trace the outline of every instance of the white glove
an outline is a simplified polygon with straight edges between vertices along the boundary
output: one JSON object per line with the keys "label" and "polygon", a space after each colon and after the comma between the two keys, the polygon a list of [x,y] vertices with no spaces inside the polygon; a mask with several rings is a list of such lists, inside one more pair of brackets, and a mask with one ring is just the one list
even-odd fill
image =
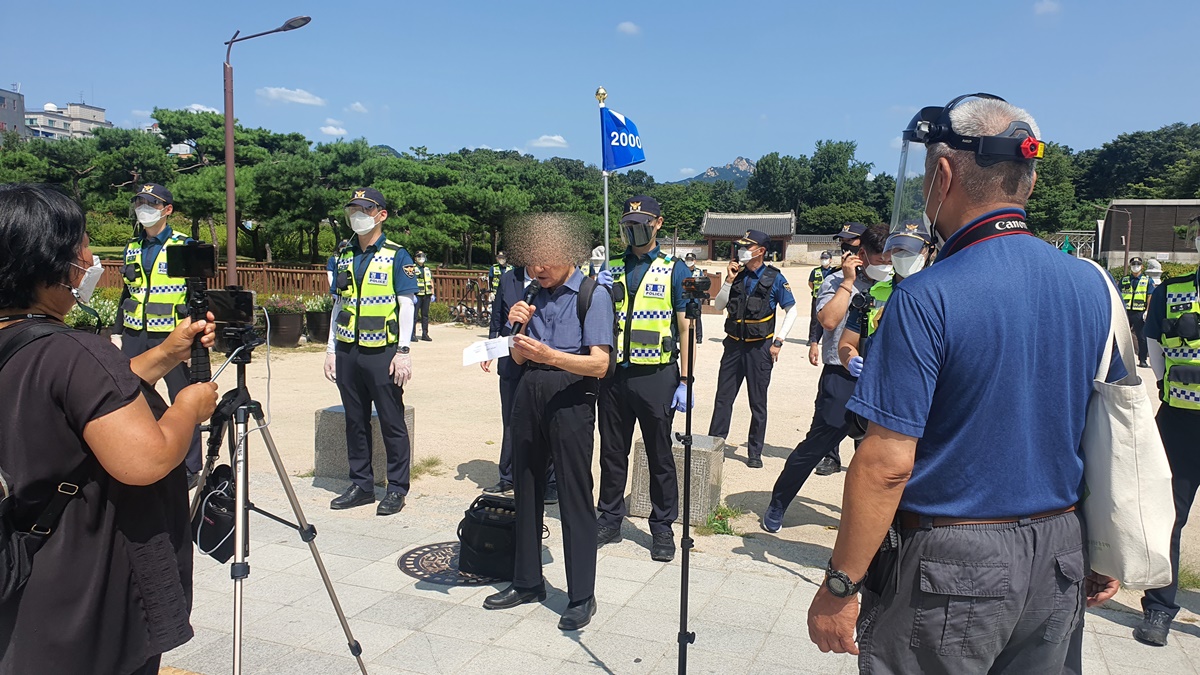
{"label": "white glove", "polygon": [[431,303],[433,303],[437,302],[437,298],[436,294],[432,294],[434,295],[431,295]]}
{"label": "white glove", "polygon": [[324,365],[324,374],[329,381],[336,383],[336,359],[334,353],[327,353]]}
{"label": "white glove", "polygon": [[392,359],[389,370],[389,374],[396,385],[402,387],[411,379],[412,373],[412,366],[411,355],[398,353]]}

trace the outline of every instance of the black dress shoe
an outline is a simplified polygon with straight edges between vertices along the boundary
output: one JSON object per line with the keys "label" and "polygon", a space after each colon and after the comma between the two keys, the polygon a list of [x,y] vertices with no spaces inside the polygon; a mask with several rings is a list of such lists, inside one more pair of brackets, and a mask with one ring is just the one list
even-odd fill
{"label": "black dress shoe", "polygon": [[746,463],[747,467],[752,468],[763,468],[763,463],[760,457],[749,457]]}
{"label": "black dress shoe", "polygon": [[483,489],[483,493],[509,497],[513,497],[513,487],[512,483],[501,480],[497,484]]}
{"label": "black dress shoe", "polygon": [[507,609],[531,602],[540,602],[545,600],[547,596],[544,586],[531,589],[520,589],[511,585],[504,590],[489,596],[485,599],[483,605],[485,609]]}
{"label": "black dress shoe", "polygon": [[558,623],[558,628],[563,631],[576,631],[588,625],[597,608],[594,595],[586,600],[579,603],[573,603],[565,610]]}
{"label": "black dress shoe", "polygon": [[598,549],[609,543],[617,543],[623,540],[620,528],[616,528],[599,526],[597,534],[597,547]]}
{"label": "black dress shoe", "polygon": [[547,486],[544,495],[544,504],[557,504],[559,500],[558,492],[556,486]]}
{"label": "black dress shoe", "polygon": [[667,532],[653,533],[653,541],[651,549],[651,554],[652,560],[662,562],[671,562],[675,555],[676,549],[672,532]]}
{"label": "black dress shoe", "polygon": [[380,502],[377,508],[377,515],[384,516],[397,514],[404,508],[405,502],[405,496],[397,492],[388,492],[384,499]]}
{"label": "black dress shoe", "polygon": [[374,491],[366,491],[357,486],[352,484],[349,488],[338,497],[332,500],[329,507],[334,510],[339,510],[351,508],[375,502]]}
{"label": "black dress shoe", "polygon": [[1154,646],[1166,646],[1172,618],[1169,613],[1161,610],[1146,610],[1143,622],[1133,630],[1133,636],[1137,641]]}
{"label": "black dress shoe", "polygon": [[841,469],[840,465],[830,457],[825,457],[819,462],[815,468],[814,473],[819,476],[826,476],[838,473]]}
{"label": "black dress shoe", "polygon": [[423,335],[421,338],[422,341],[432,341],[432,339],[426,334],[427,335]]}

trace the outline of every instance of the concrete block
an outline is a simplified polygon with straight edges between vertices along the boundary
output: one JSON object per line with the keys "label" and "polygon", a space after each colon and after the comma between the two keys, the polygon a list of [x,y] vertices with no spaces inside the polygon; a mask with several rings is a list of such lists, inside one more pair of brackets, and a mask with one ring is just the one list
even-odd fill
{"label": "concrete block", "polygon": [[[691,497],[690,524],[695,525],[705,524],[708,516],[720,503],[725,439],[694,434],[692,450]],[[632,474],[631,494],[626,498],[630,516],[649,517],[651,510],[649,470],[643,441],[639,438],[632,449],[635,459]],[[684,470],[684,449],[682,443],[674,441],[673,450],[678,479],[679,509],[683,510]]]}
{"label": "concrete block", "polygon": [[[345,413],[343,406],[338,405],[316,410],[315,416],[315,443],[314,476],[347,479],[349,474],[347,453]],[[377,412],[373,409],[371,426],[372,436],[372,461],[374,481],[376,485],[383,485],[387,483],[386,458]],[[405,417],[409,438],[411,458],[415,458],[415,407],[405,404]]]}

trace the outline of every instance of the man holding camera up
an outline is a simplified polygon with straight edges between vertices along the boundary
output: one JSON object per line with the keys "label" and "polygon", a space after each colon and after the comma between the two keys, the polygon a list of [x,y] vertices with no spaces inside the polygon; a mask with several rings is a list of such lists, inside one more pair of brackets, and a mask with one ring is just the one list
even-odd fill
{"label": "man holding camera up", "polygon": [[[124,287],[113,334],[120,335],[121,351],[131,359],[162,343],[176,327],[178,321],[187,315],[186,279],[167,276],[167,248],[186,244],[193,240],[175,232],[166,222],[173,211],[173,196],[166,187],[153,183],[148,183],[141,186],[131,201],[141,232],[125,246],[123,272]],[[202,467],[200,435],[198,426],[185,459],[189,487],[193,486]],[[189,385],[187,364],[179,364],[163,377],[172,402],[178,392]]]}
{"label": "man holding camera up", "polygon": [[[731,421],[732,407],[744,379],[747,383],[752,416],[747,443],[747,467],[763,468],[761,457],[767,419],[767,394],[773,365],[796,318],[795,300],[786,280],[778,269],[763,262],[770,237],[761,231],[750,230],[734,243],[737,259],[729,263],[724,283],[714,301],[715,308],[729,311],[725,326],[724,352],[721,361],[713,414],[708,432],[709,436],[727,438]],[[775,333],[776,307],[782,307],[786,313],[781,329]]]}
{"label": "man holding camera up", "polygon": [[597,547],[622,540],[621,525],[627,512],[625,495],[634,422],[641,428],[650,474],[652,560],[669,563],[675,555],[672,525],[678,514],[678,488],[671,434],[674,411],[686,411],[689,404],[686,397],[688,340],[688,321],[685,316],[684,280],[691,276],[682,261],[662,252],[655,239],[663,223],[659,203],[651,197],[636,196],[626,201],[620,223],[622,238],[627,245],[623,257],[610,261],[608,268],[598,273],[598,282],[612,290],[618,327],[615,376],[600,382],[599,417],[601,444],[601,471]]}
{"label": "man holding camera up", "polygon": [[387,494],[377,508],[377,515],[393,515],[403,509],[410,482],[411,453],[403,399],[403,386],[413,375],[409,344],[413,331],[415,295],[417,291],[416,267],[406,250],[383,235],[382,226],[387,217],[386,202],[380,191],[368,187],[356,190],[345,209],[351,228],[357,236],[339,253],[334,287],[337,294],[324,369],[327,378],[338,385],[345,411],[349,477],[353,484],[330,504],[337,511],[375,502],[372,460],[372,402],[377,411],[387,458]]}

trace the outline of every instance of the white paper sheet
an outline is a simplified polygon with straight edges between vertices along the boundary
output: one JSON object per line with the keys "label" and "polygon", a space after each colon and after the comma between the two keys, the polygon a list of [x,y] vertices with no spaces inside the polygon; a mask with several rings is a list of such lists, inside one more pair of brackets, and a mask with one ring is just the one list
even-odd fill
{"label": "white paper sheet", "polygon": [[463,350],[463,366],[466,366],[503,357],[509,356],[509,350],[512,344],[512,336],[479,341],[470,345]]}

